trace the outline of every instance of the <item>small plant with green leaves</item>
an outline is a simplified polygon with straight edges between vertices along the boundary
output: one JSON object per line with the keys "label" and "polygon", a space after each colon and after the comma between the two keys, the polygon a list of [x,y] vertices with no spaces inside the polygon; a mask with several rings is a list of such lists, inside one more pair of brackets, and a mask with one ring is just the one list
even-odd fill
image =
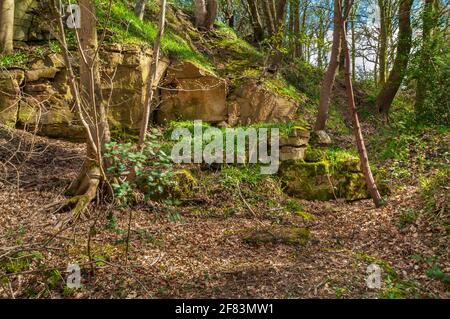
{"label": "small plant with green leaves", "polygon": [[420,182],[420,186],[421,196],[425,203],[425,208],[426,212],[435,214],[439,217],[446,218],[448,223],[449,215],[448,213],[450,209],[449,206],[450,199],[449,192],[450,169],[441,169],[436,171],[432,176],[426,177],[421,178]]}
{"label": "small plant with green leaves", "polygon": [[0,68],[6,68],[10,67],[23,65],[28,59],[29,58],[26,52],[22,51],[17,51],[12,54],[8,55],[0,55]]}
{"label": "small plant with green leaves", "polygon": [[107,153],[104,155],[111,161],[111,165],[108,169],[108,173],[112,175],[114,181],[112,184],[116,198],[120,205],[128,205],[135,196],[136,191],[144,194],[146,199],[156,199],[164,194],[171,183],[171,179],[174,175],[172,164],[169,157],[165,152],[161,150],[161,146],[157,140],[161,136],[155,129],[150,139],[147,139],[142,149],[131,143],[122,143],[112,142],[107,145]]}

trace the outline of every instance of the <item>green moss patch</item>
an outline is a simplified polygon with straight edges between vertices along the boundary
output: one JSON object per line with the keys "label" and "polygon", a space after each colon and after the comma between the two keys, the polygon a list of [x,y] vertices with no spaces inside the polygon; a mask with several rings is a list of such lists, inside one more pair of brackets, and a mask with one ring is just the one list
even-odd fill
{"label": "green moss patch", "polygon": [[305,228],[296,227],[292,226],[283,226],[277,225],[275,226],[270,226],[262,228],[246,230],[242,234],[244,242],[250,244],[261,244],[270,243],[275,244],[298,245],[306,245],[309,240],[310,236],[310,231]]}

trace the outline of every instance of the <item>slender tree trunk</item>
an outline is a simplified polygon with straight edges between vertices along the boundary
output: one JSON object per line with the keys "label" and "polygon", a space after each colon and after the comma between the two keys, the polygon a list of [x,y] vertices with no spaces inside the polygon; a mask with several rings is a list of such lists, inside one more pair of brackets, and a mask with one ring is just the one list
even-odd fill
{"label": "slender tree trunk", "polygon": [[275,0],[268,0],[269,2],[269,8],[271,12],[271,14],[273,18],[275,26],[275,30],[276,28],[276,20],[278,19],[277,14],[276,5]]}
{"label": "slender tree trunk", "polygon": [[213,29],[215,21],[217,17],[218,13],[218,4],[217,0],[207,0],[207,14],[205,22],[205,27],[208,31],[209,30]]}
{"label": "slender tree trunk", "polygon": [[231,0],[226,0],[226,16],[227,24],[230,28],[234,28],[235,22],[235,17],[234,12],[233,1]]}
{"label": "slender tree trunk", "polygon": [[375,57],[374,74],[374,83],[376,88],[377,88],[379,83],[378,80],[378,74],[379,56],[379,41],[377,41],[376,55]]}
{"label": "slender tree trunk", "polygon": [[207,15],[207,5],[206,0],[195,0],[194,7],[195,23],[197,28],[204,28],[205,26]]}
{"label": "slender tree trunk", "polygon": [[351,11],[351,27],[352,47],[351,55],[352,59],[352,81],[355,82],[356,80],[356,49],[356,32],[355,27],[356,21],[356,5],[355,3]]}
{"label": "slender tree trunk", "polygon": [[340,30],[341,18],[339,12],[340,0],[334,0],[333,37],[332,49],[328,67],[324,78],[322,84],[320,93],[319,108],[317,117],[314,129],[316,131],[324,130],[326,126],[326,122],[328,117],[329,102],[337,71],[338,67],[341,48],[341,39]]}
{"label": "slender tree trunk", "polygon": [[266,26],[269,36],[272,36],[275,32],[275,23],[274,16],[273,18],[271,7],[270,9],[271,4],[271,0],[262,0],[263,4],[263,11],[265,18]]}
{"label": "slender tree trunk", "polygon": [[294,2],[296,0],[289,0],[289,35],[288,33],[289,41],[289,47],[292,58],[295,58],[295,43],[294,24],[294,12],[293,8]]}
{"label": "slender tree trunk", "polygon": [[14,9],[15,7],[14,0],[0,0],[0,54],[11,54],[13,51],[13,44],[14,14]]}
{"label": "slender tree trunk", "polygon": [[254,30],[254,38],[256,42],[261,42],[264,38],[264,32],[259,12],[258,8],[258,4],[257,0],[247,0],[251,17],[253,32]]}
{"label": "slender tree trunk", "polygon": [[[282,62],[283,57],[283,53],[280,49],[283,44],[283,38],[277,37],[276,41],[274,44],[274,48],[272,49],[270,54],[268,66],[266,70],[274,74],[277,73],[280,66]],[[287,2],[287,0],[279,0],[277,5],[276,12],[277,19],[275,25],[276,34],[281,34],[283,29],[285,25],[285,17]]]}
{"label": "slender tree trunk", "polygon": [[144,16],[146,4],[146,0],[138,0],[135,5],[134,10],[135,15],[142,21]]}
{"label": "slender tree trunk", "polygon": [[434,4],[435,0],[424,0],[425,3],[422,15],[422,44],[420,62],[420,73],[417,79],[416,95],[415,102],[415,107],[416,117],[419,118],[425,113],[424,106],[427,95],[428,81],[432,80],[429,75],[430,71],[431,55],[431,34],[436,24],[436,19],[437,15],[434,14]]}
{"label": "slender tree trunk", "polygon": [[320,14],[319,19],[319,24],[317,34],[317,65],[319,69],[323,69],[323,63],[325,52],[324,53],[325,49],[324,47],[325,43],[325,36],[326,36],[325,32],[324,12],[322,11],[318,14]]}
{"label": "slender tree trunk", "polygon": [[294,23],[293,32],[293,57],[294,59],[299,57],[300,31],[300,14],[299,9],[300,11],[300,5],[299,0],[293,0],[292,13],[294,17],[293,18],[293,25]]}
{"label": "slender tree trunk", "polygon": [[195,0],[194,6],[195,18],[195,23],[197,28],[209,30],[213,28],[218,12],[218,5],[217,0]]}
{"label": "slender tree trunk", "polygon": [[386,83],[383,87],[378,95],[376,104],[379,112],[384,114],[386,120],[388,120],[388,113],[393,100],[402,83],[408,63],[412,42],[412,30],[410,21],[410,17],[412,2],[412,0],[400,0],[399,11],[399,26],[397,50],[396,56],[392,70]]}
{"label": "slender tree trunk", "polygon": [[380,25],[379,48],[379,55],[378,53],[379,61],[379,83],[382,87],[385,84],[386,80],[387,67],[388,37],[388,20],[390,17],[387,13],[387,0],[378,0],[378,5],[380,13]]}
{"label": "slender tree trunk", "polygon": [[[350,63],[351,59],[346,36],[346,25],[345,21],[341,21],[341,29],[342,45],[345,58],[345,80],[349,109],[352,116],[354,134],[355,136],[360,159],[361,168],[364,174],[367,187],[376,207],[380,207],[382,203],[381,201],[381,197],[378,190],[372,173],[370,167],[367,152],[364,141],[355,104],[353,89],[351,78],[351,68]],[[343,16],[340,12],[339,16]]]}
{"label": "slender tree trunk", "polygon": [[[307,33],[306,26],[307,19],[308,15],[308,10],[309,4],[307,1],[306,4],[303,8],[303,11],[301,20],[302,20],[300,29],[299,34],[303,42],[303,38],[305,38]],[[305,44],[299,41],[298,46],[298,54],[299,58],[304,59],[305,59],[305,52],[304,54],[305,48]],[[309,61],[309,57],[305,60]]]}
{"label": "slender tree trunk", "polygon": [[151,111],[151,106],[156,84],[157,86],[156,79],[157,72],[160,56],[160,47],[161,39],[163,35],[165,27],[166,5],[166,0],[160,0],[160,11],[158,29],[158,33],[155,39],[153,51],[152,61],[149,76],[147,83],[147,90],[145,99],[144,110],[140,131],[139,146],[142,147],[144,143],[148,128],[148,122],[150,117]]}
{"label": "slender tree trunk", "polygon": [[75,205],[74,213],[79,213],[97,196],[97,189],[101,182],[106,181],[105,166],[105,162],[103,156],[105,149],[105,144],[108,143],[110,138],[105,106],[101,92],[99,67],[98,64],[98,49],[95,8],[94,4],[92,0],[79,0],[81,21],[81,28],[79,29],[80,67],[80,81],[79,88],[83,112],[87,115],[89,126],[89,131],[95,143],[95,148],[88,142],[87,147],[86,161],[77,180],[73,182],[67,191],[67,194],[75,196],[72,200]]}

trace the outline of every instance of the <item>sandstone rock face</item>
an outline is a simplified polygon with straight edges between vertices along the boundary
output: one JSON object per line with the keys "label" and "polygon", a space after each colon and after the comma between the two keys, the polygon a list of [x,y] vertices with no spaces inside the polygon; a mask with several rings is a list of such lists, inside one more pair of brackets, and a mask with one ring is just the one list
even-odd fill
{"label": "sandstone rock face", "polygon": [[245,84],[235,92],[234,99],[231,99],[228,105],[228,121],[230,125],[236,125],[240,124],[244,125],[262,122],[286,122],[291,120],[294,118],[294,114],[298,107],[297,103],[293,100],[276,94],[262,85],[258,84],[254,81]]}
{"label": "sandstone rock face", "polygon": [[[128,130],[138,130],[141,122],[147,86],[147,82],[151,61],[152,63],[151,51],[144,51],[140,47],[131,45],[124,46],[118,45],[114,45],[105,48],[102,52],[102,58],[105,62],[106,67],[103,70],[103,78],[112,80],[102,82],[102,90],[104,98],[110,101],[108,108],[108,117],[112,127],[120,128],[124,128]],[[161,59],[157,71],[156,81],[159,82],[164,75],[169,64],[169,60]]]}
{"label": "sandstone rock face", "polygon": [[309,141],[310,135],[309,131],[301,127],[295,127],[289,136],[281,136],[279,141],[280,147],[280,161],[297,160],[305,160],[305,151],[307,147]]}
{"label": "sandstone rock face", "polygon": [[14,25],[14,41],[32,41],[48,39],[50,34],[49,26],[44,24],[46,24],[44,11],[50,9],[44,3],[40,3],[36,0],[15,0]]}
{"label": "sandstone rock face", "polygon": [[39,134],[51,137],[60,138],[67,138],[75,140],[80,140],[84,139],[84,132],[72,109],[73,105],[72,95],[67,84],[67,75],[64,67],[62,55],[57,54],[52,54],[45,58],[29,61],[28,69],[25,73],[25,84],[22,89],[22,95],[19,106],[18,117],[18,126],[31,130],[36,130]]}
{"label": "sandstone rock face", "polygon": [[303,160],[305,156],[305,148],[300,148],[288,146],[282,146],[280,150],[280,160],[282,161],[295,160]]}
{"label": "sandstone rock face", "polygon": [[158,123],[164,123],[174,120],[201,120],[211,123],[218,123],[227,120],[226,91],[226,85],[225,81],[217,77],[210,72],[199,67],[190,62],[185,61],[183,62],[175,63],[169,67],[166,78],[163,85],[165,89],[161,89],[161,105],[157,112],[156,119]]}
{"label": "sandstone rock face", "polygon": [[[19,70],[8,70],[0,74],[0,90],[6,92],[0,96],[0,122],[14,127],[17,121],[18,126],[33,130],[37,128],[38,133],[49,137],[64,138],[79,140],[84,138],[84,132],[73,110],[73,98],[67,83],[67,77],[63,57],[58,54],[52,53],[45,57],[29,61],[25,71]],[[114,45],[101,50],[102,66],[102,92],[105,99],[109,102],[108,111],[108,116],[112,129],[138,130],[142,116],[148,75],[150,70],[151,52],[142,50],[139,46],[131,46]],[[164,77],[169,61],[162,59],[157,70],[157,81]]]}
{"label": "sandstone rock face", "polygon": [[18,69],[16,70],[6,70],[0,71],[0,123],[13,127],[15,124],[17,119],[17,115],[20,98],[20,87],[24,79],[24,72]]}
{"label": "sandstone rock face", "polygon": [[320,130],[322,131],[317,131],[313,132],[312,140],[314,144],[316,144],[320,146],[326,146],[332,144],[332,141],[330,137],[326,132],[327,131]]}

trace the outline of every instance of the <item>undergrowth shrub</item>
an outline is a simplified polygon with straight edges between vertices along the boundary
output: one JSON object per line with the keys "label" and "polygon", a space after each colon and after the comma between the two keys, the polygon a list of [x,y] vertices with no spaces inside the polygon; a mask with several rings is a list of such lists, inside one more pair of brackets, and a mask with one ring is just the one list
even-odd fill
{"label": "undergrowth shrub", "polygon": [[425,205],[425,210],[429,213],[439,214],[442,218],[447,218],[447,223],[449,223],[449,209],[450,197],[449,193],[450,177],[450,169],[444,169],[446,168],[435,171],[435,173],[428,177],[421,178],[420,182],[420,186],[421,196],[424,201]]}
{"label": "undergrowth shrub", "polygon": [[153,132],[150,138],[146,140],[143,148],[139,149],[136,144],[128,143],[122,143],[112,142],[107,145],[107,153],[104,155],[111,161],[111,165],[108,169],[108,173],[112,175],[114,181],[112,184],[116,198],[120,205],[128,205],[135,197],[136,193],[143,193],[146,199],[154,199],[164,194],[172,182],[171,179],[174,175],[173,167],[169,156],[161,148],[161,144],[156,140],[161,137],[159,133]]}

